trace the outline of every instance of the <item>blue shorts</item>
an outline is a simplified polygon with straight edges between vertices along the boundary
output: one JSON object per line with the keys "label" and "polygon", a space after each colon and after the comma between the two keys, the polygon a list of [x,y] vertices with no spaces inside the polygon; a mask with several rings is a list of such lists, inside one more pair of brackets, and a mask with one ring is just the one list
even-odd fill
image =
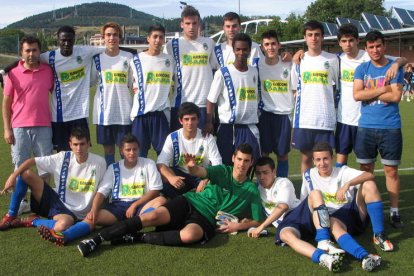
{"label": "blue shorts", "polygon": [[168,198],[174,198],[187,192],[197,187],[201,179],[191,175],[184,172],[183,172],[177,168],[170,168],[175,174],[177,176],[185,177],[184,183],[185,183],[184,187],[181,189],[177,189],[167,182],[163,182],[163,190],[161,191],[164,196]]}
{"label": "blue shorts", "polygon": [[117,144],[115,145],[120,146],[120,143],[123,137],[127,134],[131,132],[131,125],[96,125],[97,141],[98,144],[107,145],[112,145]]}
{"label": "blue shorts", "polygon": [[356,198],[357,190],[355,190],[355,195],[352,201],[346,204],[329,216],[332,218],[336,218],[346,225],[347,231],[350,235],[355,235],[363,233],[367,227],[369,223],[369,219],[368,214],[366,220],[362,222],[360,215],[358,207]]}
{"label": "blue shorts", "polygon": [[[170,126],[170,132],[176,131],[182,127],[179,121],[178,114],[178,109],[180,108],[176,108],[172,107],[171,109]],[[199,129],[203,129],[205,125],[206,119],[206,108],[204,107],[199,107],[200,112],[200,116],[198,126]]]}
{"label": "blue shorts", "polygon": [[[12,161],[16,169],[25,161],[33,156],[38,157],[50,155],[52,154],[53,147],[52,142],[52,131],[51,127],[21,127],[12,129],[15,140],[15,144],[11,146]],[[40,176],[46,172],[39,172]]]}
{"label": "blue shorts", "polygon": [[162,110],[145,114],[141,116],[137,116],[133,121],[131,130],[132,134],[136,136],[140,144],[140,157],[147,157],[151,145],[151,143],[158,156],[161,151],[164,144],[165,140],[169,133],[169,123],[165,114]]}
{"label": "blue shorts", "polygon": [[347,155],[351,153],[353,148],[355,147],[356,140],[356,136],[358,127],[356,126],[344,124],[338,122],[336,128],[335,137],[336,153]]}
{"label": "blue shorts", "polygon": [[40,202],[37,202],[31,194],[30,206],[32,211],[37,214],[43,217],[47,217],[47,218],[51,219],[55,216],[60,214],[64,214],[69,215],[73,217],[76,222],[78,219],[64,204],[60,199],[56,191],[51,188],[46,182],[44,182],[43,191]]}
{"label": "blue shorts", "polygon": [[293,130],[292,145],[294,148],[299,150],[303,152],[307,152],[312,151],[314,145],[320,142],[325,142],[329,143],[332,148],[335,148],[335,139],[333,131],[328,130],[310,129],[294,128]]}
{"label": "blue shorts", "polygon": [[260,135],[260,146],[263,153],[269,153],[274,152],[278,156],[283,156],[289,153],[290,149],[291,139],[291,123],[288,115],[282,115],[270,113],[263,110],[259,118],[259,122],[258,127]]}
{"label": "blue shorts", "polygon": [[300,234],[300,238],[303,240],[309,240],[315,237],[316,231],[312,218],[312,214],[309,208],[308,201],[308,196],[298,206],[285,215],[284,219],[278,226],[276,230],[275,237],[275,243],[282,246],[283,242],[280,238],[280,233],[283,229],[287,227],[296,229]]}
{"label": "blue shorts", "polygon": [[236,124],[225,124],[221,123],[218,129],[217,138],[217,144],[219,152],[222,158],[223,164],[228,165],[232,165],[232,157],[236,148],[243,143],[248,143],[253,149],[253,158],[255,162],[261,155],[259,132],[255,124],[248,125]]}
{"label": "blue shorts", "polygon": [[53,132],[52,140],[53,146],[56,151],[68,151],[70,150],[69,143],[70,134],[73,128],[78,127],[88,130],[87,131],[89,135],[89,128],[87,118],[81,118],[83,119],[79,119],[65,122],[52,122],[52,134]]}
{"label": "blue shorts", "polygon": [[[126,218],[126,213],[127,209],[136,201],[127,201],[115,200],[110,203],[106,204],[102,209],[104,209],[108,211],[114,215],[117,219],[118,221],[125,220]],[[140,204],[137,208],[133,216],[137,216],[140,212],[142,208],[145,204]]]}
{"label": "blue shorts", "polygon": [[357,157],[357,162],[361,164],[370,164],[375,162],[378,151],[381,157],[381,164],[389,166],[398,166],[400,163],[402,152],[402,136],[401,129],[378,129],[364,128],[358,127],[355,149],[355,153]]}

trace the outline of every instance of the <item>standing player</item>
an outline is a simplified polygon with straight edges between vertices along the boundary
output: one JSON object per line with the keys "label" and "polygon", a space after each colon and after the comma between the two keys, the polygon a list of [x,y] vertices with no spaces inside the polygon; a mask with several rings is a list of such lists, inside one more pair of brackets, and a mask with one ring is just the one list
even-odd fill
{"label": "standing player", "polygon": [[171,131],[178,130],[180,126],[177,115],[179,106],[184,102],[191,102],[200,107],[200,114],[199,127],[203,128],[205,124],[207,97],[213,77],[212,69],[217,67],[213,54],[214,42],[211,38],[200,37],[199,34],[201,20],[199,12],[194,7],[187,5],[183,10],[181,14],[181,21],[180,25],[183,30],[183,37],[179,38],[175,38],[168,42],[165,48],[166,53],[170,54],[174,58],[175,64],[174,92],[171,104]]}
{"label": "standing player", "polygon": [[[98,190],[106,168],[104,159],[88,151],[90,144],[89,132],[83,128],[73,128],[71,132],[69,143],[71,151],[60,152],[56,154],[48,156],[32,158],[27,160],[9,176],[1,193],[3,194],[15,186],[16,186],[10,207],[15,206],[15,212],[19,207],[19,203],[26,193],[28,186],[31,190],[31,210],[35,213],[49,219],[41,219],[36,216],[31,216],[25,219],[21,219],[11,216],[5,216],[0,225],[3,230],[12,227],[37,227],[44,226],[59,232],[67,229],[77,221],[88,216],[92,216],[91,211],[93,198]],[[34,166],[37,168],[53,175],[56,188],[52,188],[39,176],[29,169]],[[16,183],[16,179],[20,174],[21,180]]]}
{"label": "standing player", "polygon": [[[214,47],[214,53],[218,63],[220,67],[224,67],[234,63],[235,57],[233,50],[233,42],[234,36],[240,33],[241,27],[241,22],[240,17],[237,13],[231,12],[227,12],[223,17],[223,30],[226,40],[219,44]],[[248,61],[249,64],[252,65],[255,58],[259,58],[263,57],[263,55],[258,44],[252,41],[252,46],[250,55]]]}
{"label": "standing player", "polygon": [[312,166],[312,156],[311,151],[314,144],[320,141],[325,141],[330,143],[334,148],[334,137],[333,132],[335,128],[336,120],[336,113],[335,109],[333,83],[337,84],[339,75],[338,60],[336,55],[322,51],[322,43],[324,34],[324,30],[322,24],[316,21],[310,21],[305,24],[304,33],[304,38],[308,47],[308,50],[300,64],[292,66],[292,87],[296,87],[296,100],[293,124],[293,134],[292,143],[293,147],[300,150],[301,154],[301,171],[303,172]]}
{"label": "standing player", "polygon": [[130,68],[131,53],[123,51],[119,49],[119,43],[122,35],[120,26],[112,21],[104,25],[101,32],[104,38],[106,48],[104,53],[98,54],[93,57],[94,62],[93,69],[94,67],[93,75],[98,77],[98,84],[94,99],[93,118],[93,122],[96,126],[97,136],[97,143],[103,145],[107,166],[115,162],[115,144],[119,146],[123,136],[131,131],[131,125],[130,116],[132,104],[131,94],[129,88],[132,82],[132,72]]}
{"label": "standing player", "polygon": [[[135,136],[128,134],[121,139],[120,151],[124,159],[111,165],[107,170],[104,176],[97,192],[94,198],[91,210],[83,221],[76,223],[61,233],[43,226],[40,227],[39,232],[44,239],[54,243],[59,246],[63,246],[69,242],[89,234],[94,229],[96,225],[108,226],[120,221],[137,215],[148,209],[150,205],[146,203],[158,196],[162,186],[161,179],[155,164],[152,160],[145,158],[139,158],[139,142]],[[110,196],[110,202],[101,209],[104,200]]]}
{"label": "standing player", "polygon": [[74,46],[75,40],[75,31],[73,27],[67,26],[62,26],[57,33],[59,49],[40,54],[42,62],[48,63],[52,69],[54,76],[54,91],[51,98],[51,107],[53,139],[54,148],[58,151],[70,150],[68,143],[71,129],[75,127],[81,127],[89,130],[87,118],[89,117],[89,94],[92,58],[94,55],[103,51],[102,49],[94,47],[80,46]]}
{"label": "standing player", "polygon": [[[362,63],[370,60],[369,55],[363,50],[359,50],[358,46],[359,42],[359,37],[358,30],[353,24],[343,24],[338,30],[337,38],[342,49],[343,53],[339,55],[340,69],[340,90],[337,114],[337,123],[335,135],[336,153],[337,159],[336,166],[340,167],[347,164],[348,156],[355,146],[355,142],[358,125],[358,121],[360,117],[361,101],[354,101],[353,92],[353,88],[354,74],[356,67]],[[406,63],[406,58],[398,58],[390,67],[386,75],[389,79],[394,78],[398,72],[399,68]]]}
{"label": "standing player", "polygon": [[272,152],[276,153],[277,157],[277,170],[276,174],[281,177],[288,177],[288,154],[290,150],[291,136],[291,124],[289,116],[293,109],[293,94],[291,89],[290,74],[293,63],[283,61],[278,54],[280,46],[276,31],[270,30],[262,33],[262,48],[265,54],[265,58],[254,64],[258,67],[259,75],[259,93],[261,97],[259,104],[260,114],[258,127],[260,134],[260,145],[263,156],[267,156]]}
{"label": "standing player", "polygon": [[[153,244],[174,246],[208,241],[213,237],[216,231],[216,223],[215,216],[219,210],[237,216],[249,215],[253,220],[245,219],[238,223],[230,222],[219,227],[217,231],[224,233],[231,233],[258,225],[262,218],[262,213],[259,194],[256,185],[249,180],[247,174],[252,164],[252,148],[247,144],[241,144],[236,150],[233,156],[234,167],[221,165],[204,168],[196,165],[195,156],[190,154],[184,156],[185,162],[191,174],[197,177],[210,179],[210,183],[206,187],[204,191],[198,193],[190,192],[170,200],[164,205],[151,212],[119,222],[103,230],[91,239],[84,240],[79,243],[78,248],[84,257],[97,250],[104,241],[122,242],[143,242]],[[146,227],[156,226],[158,231],[144,233],[136,232]]]}
{"label": "standing player", "polygon": [[202,180],[191,175],[184,161],[183,154],[191,154],[196,156],[196,164],[205,167],[212,165],[220,165],[222,162],[214,137],[211,135],[203,136],[198,126],[200,115],[200,111],[197,105],[186,102],[181,105],[178,112],[179,122],[183,127],[167,136],[165,143],[157,161],[157,166],[164,180],[162,193],[169,198],[175,197],[197,187],[197,191],[201,191],[204,187],[208,180]]}
{"label": "standing player", "polygon": [[400,182],[398,174],[398,166],[400,163],[402,152],[402,144],[401,121],[398,104],[401,99],[402,92],[403,74],[402,68],[396,77],[387,81],[386,73],[392,64],[392,60],[385,57],[385,51],[386,49],[384,37],[381,32],[373,31],[367,34],[365,38],[365,48],[371,60],[358,66],[355,72],[354,79],[353,93],[355,100],[362,101],[361,110],[361,116],[359,120],[359,125],[356,138],[355,152],[362,169],[369,172],[373,172],[377,154],[380,153],[386,179],[386,185],[390,200],[390,219],[393,227],[398,228],[403,226],[398,208],[398,204],[400,188]]}
{"label": "standing player", "polygon": [[231,165],[232,159],[232,153],[237,146],[243,143],[247,143],[251,145],[253,149],[253,160],[257,160],[260,156],[259,132],[256,126],[258,122],[258,77],[257,70],[246,63],[249,56],[251,48],[251,39],[247,34],[239,33],[233,38],[233,49],[236,58],[234,64],[222,68],[216,72],[211,86],[207,104],[207,123],[204,131],[208,133],[212,133],[213,127],[212,120],[215,104],[218,103],[218,111],[220,124],[217,135],[217,144],[224,164]]}
{"label": "standing player", "polygon": [[146,157],[152,142],[152,144],[158,156],[159,155],[165,140],[169,132],[169,109],[169,93],[171,89],[174,66],[172,57],[161,52],[165,38],[165,28],[159,25],[149,27],[147,39],[149,45],[149,49],[134,56],[131,62],[134,76],[134,94],[133,104],[131,112],[132,128],[132,132],[138,139],[140,143],[140,156]]}

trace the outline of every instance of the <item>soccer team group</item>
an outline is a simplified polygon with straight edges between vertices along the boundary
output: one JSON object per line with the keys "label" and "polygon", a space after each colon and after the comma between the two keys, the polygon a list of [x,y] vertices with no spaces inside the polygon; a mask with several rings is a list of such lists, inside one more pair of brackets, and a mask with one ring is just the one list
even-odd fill
{"label": "soccer team group", "polygon": [[[4,139],[11,147],[15,170],[6,181],[2,195],[13,189],[8,212],[0,222],[0,231],[16,227],[36,227],[42,238],[61,246],[90,234],[97,225],[104,226],[96,235],[79,243],[78,248],[84,257],[99,249],[101,244],[146,243],[169,246],[207,242],[217,233],[236,233],[245,229],[250,237],[257,238],[272,224],[276,227],[275,243],[279,245],[287,244],[294,250],[331,271],[339,271],[344,254],[348,253],[360,261],[363,269],[369,271],[380,265],[381,257],[369,253],[353,237],[372,225],[374,243],[385,252],[395,248],[385,234],[383,204],[372,173],[378,151],[380,153],[390,199],[390,222],[396,228],[404,227],[398,211],[399,180],[398,169],[402,152],[401,122],[398,104],[401,98],[405,58],[385,57],[384,36],[378,31],[369,32],[365,38],[365,50],[359,50],[358,30],[351,24],[339,27],[338,41],[343,53],[336,55],[322,51],[324,28],[317,20],[305,23],[304,36],[308,51],[296,53],[294,57],[287,53],[279,55],[280,45],[276,32],[271,30],[262,34],[260,47],[240,31],[240,17],[231,11],[224,16],[223,28],[227,41],[217,45],[209,38],[199,36],[200,14],[193,6],[185,6],[181,15],[182,38],[171,39],[164,47],[165,29],[157,24],[148,29],[149,49],[141,53],[118,47],[122,33],[118,24],[110,22],[101,27],[106,48],[75,46],[75,30],[69,26],[62,26],[57,33],[59,49],[40,54],[40,40],[31,36],[24,37],[20,44],[21,60],[6,70],[3,103]],[[300,151],[303,181],[299,200],[288,176],[288,155],[291,145]],[[105,158],[89,152],[90,138],[88,125],[90,84],[97,83],[93,106],[93,122],[96,126],[97,143],[103,145]],[[30,208],[35,215],[18,217],[19,206],[30,188]],[[348,155],[354,149],[361,171],[346,166]],[[146,158],[151,144],[158,156],[156,162]],[[115,163],[115,146],[119,146],[121,160]],[[155,231],[140,232],[143,228],[155,226]],[[273,151],[277,157],[277,166],[269,156]],[[256,173],[257,184],[250,179],[252,170]],[[50,176],[54,178],[55,188],[48,185]],[[336,165],[334,160],[333,149],[336,149]],[[310,241],[316,240],[316,248]]]}

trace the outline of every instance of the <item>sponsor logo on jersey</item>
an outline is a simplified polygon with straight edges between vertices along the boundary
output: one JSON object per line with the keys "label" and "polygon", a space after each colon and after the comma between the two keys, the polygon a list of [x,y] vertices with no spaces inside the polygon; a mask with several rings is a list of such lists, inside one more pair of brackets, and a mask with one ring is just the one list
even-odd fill
{"label": "sponsor logo on jersey", "polygon": [[328,83],[328,72],[326,71],[306,71],[302,73],[304,74],[303,75],[302,79],[304,84],[320,84],[327,85]]}
{"label": "sponsor logo on jersey", "polygon": [[184,54],[183,59],[183,66],[204,66],[208,64],[208,55],[204,53],[194,53],[190,54]]}
{"label": "sponsor logo on jersey", "polygon": [[239,88],[238,91],[239,99],[240,101],[244,101],[257,100],[256,92],[255,88]]}
{"label": "sponsor logo on jersey", "polygon": [[127,84],[127,79],[128,75],[127,72],[123,71],[104,71],[104,80],[106,84]]}
{"label": "sponsor logo on jersey", "polygon": [[325,203],[330,203],[338,205],[342,205],[346,203],[347,203],[347,199],[346,198],[342,201],[338,201],[336,198],[336,194],[324,193],[323,194],[323,198]]}
{"label": "sponsor logo on jersey", "polygon": [[85,69],[84,67],[81,67],[67,71],[61,72],[59,74],[61,83],[66,83],[73,82],[77,81],[81,79],[85,76]]}
{"label": "sponsor logo on jersey", "polygon": [[146,79],[146,83],[149,84],[161,84],[170,85],[171,83],[172,77],[170,72],[158,71],[151,71],[147,73]]}
{"label": "sponsor logo on jersey", "polygon": [[343,69],[341,73],[341,80],[345,82],[351,82],[351,84],[354,80],[354,70],[351,70]]}
{"label": "sponsor logo on jersey", "polygon": [[122,197],[140,197],[144,195],[144,194],[146,183],[142,181],[137,181],[139,182],[129,183],[124,183],[122,184],[121,193]]}
{"label": "sponsor logo on jersey", "polygon": [[288,91],[288,82],[283,80],[264,80],[263,82],[263,86],[265,91],[271,93],[287,93]]}
{"label": "sponsor logo on jersey", "polygon": [[263,207],[268,209],[272,209],[277,205],[273,202],[268,201],[266,202],[262,202]]}
{"label": "sponsor logo on jersey", "polygon": [[94,192],[95,188],[95,180],[93,179],[82,179],[71,177],[68,182],[69,184],[69,186],[68,187],[70,191],[75,192]]}
{"label": "sponsor logo on jersey", "polygon": [[[198,153],[195,157],[195,161],[196,165],[201,165],[205,162],[204,161],[205,156],[203,155],[199,155]],[[178,164],[179,162],[179,166],[184,167],[185,165],[184,158],[183,154],[180,154]]]}

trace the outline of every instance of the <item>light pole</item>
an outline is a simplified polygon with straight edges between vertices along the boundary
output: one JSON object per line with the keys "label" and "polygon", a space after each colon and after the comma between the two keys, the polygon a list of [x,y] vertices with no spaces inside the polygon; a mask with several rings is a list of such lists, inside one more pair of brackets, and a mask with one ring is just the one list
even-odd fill
{"label": "light pole", "polygon": [[238,13],[240,17],[240,0],[238,0]]}

